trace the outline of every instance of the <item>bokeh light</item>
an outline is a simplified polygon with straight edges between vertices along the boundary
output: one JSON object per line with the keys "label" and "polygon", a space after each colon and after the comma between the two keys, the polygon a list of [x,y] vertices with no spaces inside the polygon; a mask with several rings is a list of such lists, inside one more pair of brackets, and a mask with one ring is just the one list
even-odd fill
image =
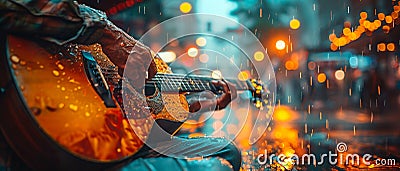
{"label": "bokeh light", "polygon": [[356,56],[352,56],[351,58],[350,56],[349,63],[351,68],[357,68],[358,66],[358,58]]}
{"label": "bokeh light", "polygon": [[191,4],[187,2],[184,2],[180,4],[180,11],[183,13],[189,13],[192,9],[192,5]]}
{"label": "bokeh light", "polygon": [[188,54],[188,56],[192,57],[196,57],[198,54],[198,49],[194,47],[190,48],[189,48],[187,52]]}
{"label": "bokeh light", "polygon": [[209,60],[209,56],[206,54],[201,54],[199,57],[199,61],[203,63],[207,63]]}
{"label": "bokeh light", "polygon": [[308,63],[308,69],[310,70],[314,70],[316,67],[316,63],[312,61]]}
{"label": "bokeh light", "polygon": [[201,47],[205,46],[207,42],[205,38],[204,37],[200,37],[196,39],[196,44]]}
{"label": "bokeh light", "polygon": [[345,72],[342,70],[337,70],[335,73],[335,78],[338,80],[343,80],[345,77]]}
{"label": "bokeh light", "polygon": [[367,12],[361,12],[360,15],[361,19],[366,19],[368,16]]}
{"label": "bokeh light", "polygon": [[240,81],[245,81],[249,79],[249,71],[243,71],[239,72],[238,76],[237,76]]}
{"label": "bokeh light", "polygon": [[343,29],[343,33],[345,36],[349,36],[351,32],[350,28],[345,28]]}
{"label": "bokeh light", "polygon": [[285,62],[285,68],[288,70],[297,70],[298,68],[298,62],[293,60],[289,60]]}
{"label": "bokeh light", "polygon": [[324,83],[325,82],[327,78],[325,73],[320,73],[319,75],[318,73],[317,80],[319,83]]}
{"label": "bokeh light", "polygon": [[378,18],[381,22],[382,21],[385,19],[385,14],[381,13],[378,14]]}
{"label": "bokeh light", "polygon": [[388,43],[387,46],[387,50],[390,51],[394,51],[395,49],[395,44],[393,43]]}
{"label": "bokeh light", "polygon": [[377,46],[378,51],[382,51],[380,52],[386,51],[386,45],[383,43],[379,43]]}
{"label": "bokeh light", "polygon": [[295,30],[299,28],[301,24],[299,20],[297,19],[292,19],[290,22],[290,28]]}
{"label": "bokeh light", "polygon": [[217,79],[222,79],[222,74],[220,70],[214,70],[213,72],[212,70],[211,76],[212,78]]}
{"label": "bokeh light", "polygon": [[255,52],[253,56],[256,61],[262,61],[264,58],[264,53],[259,51]]}
{"label": "bokeh light", "polygon": [[386,16],[385,18],[385,22],[388,23],[392,23],[393,21],[393,20],[392,16]]}
{"label": "bokeh light", "polygon": [[286,45],[286,43],[282,40],[278,40],[275,45],[276,45],[276,49],[281,50],[285,49]]}

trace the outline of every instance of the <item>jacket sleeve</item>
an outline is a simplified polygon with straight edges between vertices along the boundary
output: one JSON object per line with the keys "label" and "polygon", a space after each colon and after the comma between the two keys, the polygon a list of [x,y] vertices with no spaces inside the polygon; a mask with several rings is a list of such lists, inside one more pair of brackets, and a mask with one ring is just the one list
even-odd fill
{"label": "jacket sleeve", "polygon": [[8,33],[17,34],[28,36],[32,36],[41,38],[57,44],[63,44],[72,41],[85,44],[92,43],[101,36],[97,30],[105,27],[107,18],[105,13],[91,8],[87,6],[78,4],[70,0],[0,0],[0,29]]}

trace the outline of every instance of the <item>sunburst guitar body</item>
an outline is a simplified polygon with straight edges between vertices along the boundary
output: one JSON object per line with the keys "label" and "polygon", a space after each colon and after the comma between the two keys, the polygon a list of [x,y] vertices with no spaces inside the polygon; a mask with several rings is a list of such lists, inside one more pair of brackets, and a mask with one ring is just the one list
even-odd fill
{"label": "sunburst guitar body", "polygon": [[[113,95],[108,97],[109,106],[105,105],[105,100],[92,84],[99,84],[91,81],[90,72],[95,72],[85,67],[85,58],[80,52],[84,51],[90,53],[98,67],[107,67],[108,71],[115,71],[115,67],[101,50],[101,46],[97,44],[89,46],[71,45],[64,48],[64,53],[52,52],[33,41],[13,36],[8,36],[3,41],[1,65],[1,127],[7,139],[21,158],[34,168],[43,169],[69,169],[73,168],[102,169],[120,162],[136,153],[142,146],[152,127],[151,119],[170,119],[174,121],[184,121],[187,116],[188,106],[184,95],[179,95],[179,100],[173,100],[169,102],[171,110],[176,106],[185,109],[177,112],[179,116],[173,117],[164,109],[156,115],[152,114],[150,119],[146,117],[128,120],[123,113],[120,101]],[[106,80],[104,85],[109,93],[117,92],[118,84],[112,84],[118,81],[118,76],[114,74],[111,78],[104,78],[108,74],[103,74],[101,79]],[[170,73],[167,65],[159,59],[155,59],[159,73]],[[164,99],[177,99],[168,97],[168,93],[163,93]],[[133,131],[132,126],[140,127],[139,131]],[[140,101],[136,102],[132,99],[133,103],[144,103]]]}

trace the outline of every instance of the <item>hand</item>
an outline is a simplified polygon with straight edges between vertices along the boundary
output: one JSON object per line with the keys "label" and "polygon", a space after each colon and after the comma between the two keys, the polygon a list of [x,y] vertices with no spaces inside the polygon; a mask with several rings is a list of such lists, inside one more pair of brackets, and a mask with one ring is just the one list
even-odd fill
{"label": "hand", "polygon": [[146,78],[151,78],[157,73],[157,69],[155,64],[151,53],[149,48],[139,42],[119,28],[110,22],[104,29],[103,35],[99,42],[102,45],[103,51],[110,59],[114,64],[118,66],[121,77],[125,71],[125,76],[127,77],[134,88],[139,91],[143,88]]}
{"label": "hand", "polygon": [[212,84],[217,87],[222,87],[223,89],[223,93],[215,98],[215,95],[204,95],[202,96],[207,98],[206,99],[194,98],[189,99],[189,106],[190,104],[189,111],[192,112],[203,112],[223,109],[233,100],[237,97],[237,91],[235,86],[231,83],[224,80],[221,80],[217,81],[213,81]]}

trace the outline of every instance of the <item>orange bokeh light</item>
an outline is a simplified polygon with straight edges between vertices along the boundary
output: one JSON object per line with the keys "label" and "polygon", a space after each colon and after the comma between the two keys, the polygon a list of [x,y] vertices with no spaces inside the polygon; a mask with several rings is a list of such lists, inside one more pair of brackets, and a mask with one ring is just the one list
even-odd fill
{"label": "orange bokeh light", "polygon": [[378,51],[386,51],[386,45],[383,43],[379,43],[377,46]]}
{"label": "orange bokeh light", "polygon": [[386,16],[385,18],[385,22],[388,23],[392,23],[393,21],[393,20],[392,16]]}
{"label": "orange bokeh light", "polygon": [[319,83],[324,83],[325,82],[327,78],[325,73],[320,73],[319,75],[318,73],[317,80]]}
{"label": "orange bokeh light", "polygon": [[368,16],[367,12],[361,12],[360,15],[361,19],[366,19]]}
{"label": "orange bokeh light", "polygon": [[390,27],[386,25],[382,27],[382,29],[384,32],[385,33],[389,33],[390,29]]}
{"label": "orange bokeh light", "polygon": [[395,44],[393,43],[388,43],[387,46],[387,50],[390,51],[394,51],[395,49]]}
{"label": "orange bokeh light", "polygon": [[385,14],[381,13],[378,14],[378,19],[382,21],[385,19]]}

